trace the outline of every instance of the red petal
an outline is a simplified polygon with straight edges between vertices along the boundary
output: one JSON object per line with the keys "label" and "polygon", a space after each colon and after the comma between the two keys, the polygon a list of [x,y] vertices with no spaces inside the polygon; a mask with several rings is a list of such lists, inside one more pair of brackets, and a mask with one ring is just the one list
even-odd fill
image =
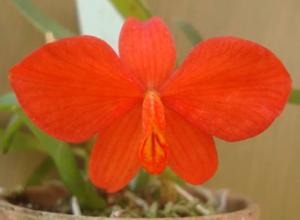
{"label": "red petal", "polygon": [[133,18],[129,18],[123,26],[120,37],[119,46],[121,60],[128,66],[131,71],[142,83],[147,88],[156,88],[169,77],[173,70],[176,60],[176,53],[174,43],[171,35],[167,27],[159,17],[155,17],[145,22],[141,22]]}
{"label": "red petal", "polygon": [[129,112],[106,128],[101,131],[98,139],[92,151],[89,167],[89,174],[93,183],[97,186],[106,190],[109,192],[113,192],[117,191],[126,185],[137,172],[140,167],[140,163],[138,157],[138,153],[142,138],[142,126],[141,105],[138,105]]}
{"label": "red petal", "polygon": [[13,88],[21,105],[30,118],[41,128],[50,134],[60,139],[67,141],[76,142],[85,140],[99,130],[99,128],[113,121],[116,117],[125,112],[142,96],[141,89],[133,83],[129,76],[123,70],[119,59],[110,47],[103,41],[94,37],[84,36],[60,40],[46,45],[37,50],[27,57],[20,63],[13,67],[11,71],[10,80]]}
{"label": "red petal", "polygon": [[216,170],[218,163],[217,155],[213,140],[211,136],[205,133],[185,120],[184,118],[174,111],[166,108],[166,137],[170,153],[169,164],[172,169],[181,177],[187,181],[193,184],[199,184],[204,182],[213,176]]}
{"label": "red petal", "polygon": [[173,78],[164,87],[162,93],[162,99],[165,104],[171,107],[194,124],[200,127],[207,132],[226,140],[231,141],[240,140],[254,136],[266,129],[279,114],[282,110],[287,100],[291,87],[291,81],[285,68],[278,58],[268,50],[257,44],[249,41],[231,37],[212,38],[195,47],[195,48],[186,59]]}

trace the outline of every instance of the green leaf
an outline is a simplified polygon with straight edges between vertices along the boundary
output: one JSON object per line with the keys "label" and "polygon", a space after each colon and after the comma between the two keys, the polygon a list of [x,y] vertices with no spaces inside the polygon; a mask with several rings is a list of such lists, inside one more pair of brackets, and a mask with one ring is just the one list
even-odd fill
{"label": "green leaf", "polygon": [[290,96],[289,97],[288,102],[291,104],[295,104],[300,105],[300,90],[298,89],[293,89],[291,92]]}
{"label": "green leaf", "polygon": [[25,185],[28,186],[38,185],[42,184],[42,182],[45,177],[54,166],[52,159],[49,157],[48,157],[44,159],[34,171],[27,181]]}
{"label": "green leaf", "polygon": [[55,38],[61,38],[70,36],[74,35],[76,35],[49,17],[47,16],[39,9],[29,0],[11,0],[11,2],[26,19],[31,22],[32,25],[34,26],[44,34],[50,32],[52,32]]}
{"label": "green leaf", "polygon": [[[37,149],[47,154],[53,160],[55,165],[62,180],[66,186],[78,199],[82,206],[92,209],[103,209],[105,206],[105,202],[102,198],[98,196],[95,188],[87,181],[83,177],[77,164],[76,159],[74,154],[67,144],[51,137],[43,132],[30,122],[30,121],[22,111],[18,108],[18,104],[15,96],[12,92],[1,97],[0,98],[0,109],[5,109],[14,110],[17,115],[24,122],[37,138],[39,143],[38,143],[31,137],[30,139],[28,135],[18,133],[18,134],[14,136],[13,140],[9,140],[11,148],[11,150],[24,149]],[[18,128],[18,122],[11,127],[9,133],[13,131]],[[1,132],[1,141],[3,138],[6,132]]]}
{"label": "green leaf", "polygon": [[14,110],[15,109],[19,106],[16,98],[14,94],[14,93],[10,92],[12,93],[8,93],[0,97],[0,111]]}
{"label": "green leaf", "polygon": [[19,115],[23,119],[25,123],[37,138],[41,145],[43,151],[46,152],[53,161],[60,175],[60,177],[66,186],[78,199],[82,206],[92,209],[103,209],[105,206],[105,202],[102,198],[98,196],[95,188],[91,186],[91,184],[86,181],[81,174],[80,169],[76,163],[76,159],[74,154],[66,143],[62,142],[51,137],[42,131],[32,124],[22,111],[19,111]]}
{"label": "green leaf", "polygon": [[192,45],[196,45],[197,44],[201,41],[203,40],[203,39],[200,34],[195,28],[194,26],[187,22],[182,20],[177,20],[179,21],[176,21],[177,26],[181,29],[188,39],[192,44]]}
{"label": "green leaf", "polygon": [[23,131],[19,130],[14,136],[10,145],[10,151],[28,150],[32,150],[43,151],[43,150],[40,146],[40,144],[33,135]]}
{"label": "green leaf", "polygon": [[147,173],[142,169],[141,169],[138,174],[130,183],[130,187],[132,191],[136,192],[140,192],[144,191],[148,184],[151,178],[149,174]]}
{"label": "green leaf", "polygon": [[166,177],[179,185],[183,185],[185,184],[184,180],[179,177],[169,168],[165,169],[165,170],[162,175],[168,176]]}
{"label": "green leaf", "polygon": [[12,116],[11,120],[10,120],[8,125],[4,132],[3,136],[1,139],[1,149],[2,153],[7,153],[10,147],[14,136],[21,126],[22,126],[23,122],[21,118],[17,115],[16,114]]}
{"label": "green leaf", "polygon": [[110,0],[111,2],[114,6],[124,18],[126,18],[130,16],[143,20],[145,20],[151,17],[151,14],[149,10],[142,4],[140,0],[125,0],[127,1],[121,0]]}

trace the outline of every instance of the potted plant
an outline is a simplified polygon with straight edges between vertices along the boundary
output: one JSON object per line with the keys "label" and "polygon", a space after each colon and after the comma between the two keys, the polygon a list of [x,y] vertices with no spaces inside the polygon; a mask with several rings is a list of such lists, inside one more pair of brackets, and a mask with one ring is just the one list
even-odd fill
{"label": "potted plant", "polygon": [[[0,99],[1,109],[11,111],[14,115],[7,129],[2,135],[2,143],[4,151],[16,148],[21,144],[41,151],[48,155],[47,159],[24,188],[11,192],[4,192],[0,204],[0,219],[94,219],[106,217],[117,218],[163,218],[186,217],[202,219],[259,219],[258,206],[248,199],[240,196],[193,186],[202,184],[213,176],[218,166],[218,160],[213,137],[218,137],[227,141],[237,141],[252,137],[264,131],[281,112],[288,99],[291,88],[291,80],[281,61],[269,50],[254,42],[234,37],[221,37],[209,39],[197,44],[181,65],[175,68],[176,58],[176,51],[170,31],[160,17],[153,17],[143,21],[133,18],[128,18],[122,27],[119,43],[119,57],[106,42],[91,36],[75,36],[57,39],[62,36],[71,35],[67,30],[61,35],[51,26],[46,34],[47,43],[26,57],[12,68],[9,76],[14,94],[10,93]],[[60,182],[42,182],[44,175],[51,167],[55,167],[60,178]],[[24,124],[33,135],[20,129]]]}

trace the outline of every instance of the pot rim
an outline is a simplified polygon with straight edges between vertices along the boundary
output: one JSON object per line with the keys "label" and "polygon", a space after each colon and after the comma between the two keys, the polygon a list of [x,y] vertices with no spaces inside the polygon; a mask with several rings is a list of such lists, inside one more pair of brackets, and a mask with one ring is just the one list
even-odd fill
{"label": "pot rim", "polygon": [[[159,220],[174,219],[174,217],[170,217],[150,218],[147,217],[143,218],[117,217],[93,216],[78,216],[69,214],[49,212],[46,211],[36,210],[15,205],[10,203],[2,198],[0,198],[0,214],[4,212],[11,212],[15,211],[21,214],[35,216],[46,217],[46,216],[50,219],[57,219],[84,220],[109,220],[113,219],[116,220],[149,219],[155,219]],[[254,215],[259,215],[259,208],[257,203],[250,199],[246,197],[242,196],[238,194],[230,194],[229,197],[230,200],[236,202],[242,202],[245,207],[235,211],[220,213],[214,215],[202,216],[196,216],[178,217],[178,219],[191,220],[195,220],[197,217],[197,220],[207,220],[220,219],[226,215],[227,218],[241,215],[250,217]]]}

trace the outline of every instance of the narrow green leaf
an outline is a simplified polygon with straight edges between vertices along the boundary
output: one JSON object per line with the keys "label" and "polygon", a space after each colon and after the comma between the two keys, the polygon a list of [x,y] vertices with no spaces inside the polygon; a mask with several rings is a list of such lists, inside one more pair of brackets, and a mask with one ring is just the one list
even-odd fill
{"label": "narrow green leaf", "polygon": [[291,104],[295,104],[300,105],[300,90],[298,89],[293,89],[289,97],[288,102]]}
{"label": "narrow green leaf", "polygon": [[192,44],[192,45],[196,45],[198,43],[203,40],[203,39],[200,34],[195,28],[194,26],[187,22],[182,20],[177,20],[179,21],[176,21],[177,26],[181,29],[188,39]]}
{"label": "narrow green leaf", "polygon": [[14,136],[10,145],[10,151],[29,150],[43,151],[43,149],[41,148],[39,143],[33,135],[23,131],[20,130],[16,132],[16,133]]}
{"label": "narrow green leaf", "polygon": [[[30,138],[23,134],[21,135],[19,134],[11,140],[11,150],[24,149],[28,149],[32,148],[42,151],[51,157],[59,173],[62,180],[66,186],[78,199],[82,206],[93,209],[103,209],[105,206],[105,202],[102,198],[98,196],[95,188],[88,182],[84,179],[76,162],[76,159],[74,154],[66,143],[57,140],[51,137],[43,132],[31,123],[24,113],[18,108],[18,104],[15,95],[12,93],[10,93],[5,95],[0,98],[0,109],[5,109],[14,110],[22,120],[29,128],[37,138],[40,144],[37,144],[34,139]],[[1,132],[1,141],[3,139],[5,132]],[[19,126],[14,125],[16,126],[11,132]]]}
{"label": "narrow green leaf", "polygon": [[23,122],[21,118],[16,114],[12,116],[11,120],[10,120],[8,125],[4,132],[4,134],[1,140],[1,149],[2,153],[7,153],[10,147],[14,136],[21,126],[22,126]]}
{"label": "narrow green leaf", "polygon": [[31,176],[28,179],[25,185],[27,186],[38,185],[42,184],[43,180],[45,177],[50,171],[50,170],[54,168],[54,166],[53,162],[50,157],[46,157],[33,172]]}
{"label": "narrow green leaf", "polygon": [[152,16],[151,15],[150,11],[142,4],[140,0],[125,0],[127,1],[121,0],[110,0],[111,2],[114,6],[124,18],[131,16],[135,17],[139,19],[144,20],[145,20]]}
{"label": "narrow green leaf", "polygon": [[17,112],[19,113],[25,123],[37,138],[41,145],[43,149],[52,159],[59,173],[62,180],[66,186],[78,199],[82,206],[93,209],[103,209],[105,206],[105,202],[102,198],[98,196],[95,188],[91,186],[91,184],[86,181],[81,174],[80,169],[76,163],[76,159],[74,154],[66,143],[62,142],[51,137],[42,131],[32,124],[22,111]]}
{"label": "narrow green leaf", "polygon": [[12,93],[8,93],[0,97],[0,111],[3,111],[12,110],[18,107],[18,103],[16,98],[14,94],[14,93],[10,92]]}
{"label": "narrow green leaf", "polygon": [[76,35],[69,30],[68,30],[64,27],[46,15],[29,0],[11,0],[11,2],[27,20],[31,22],[31,24],[44,34],[48,32],[52,32],[55,38],[61,38],[70,36],[74,35]]}

